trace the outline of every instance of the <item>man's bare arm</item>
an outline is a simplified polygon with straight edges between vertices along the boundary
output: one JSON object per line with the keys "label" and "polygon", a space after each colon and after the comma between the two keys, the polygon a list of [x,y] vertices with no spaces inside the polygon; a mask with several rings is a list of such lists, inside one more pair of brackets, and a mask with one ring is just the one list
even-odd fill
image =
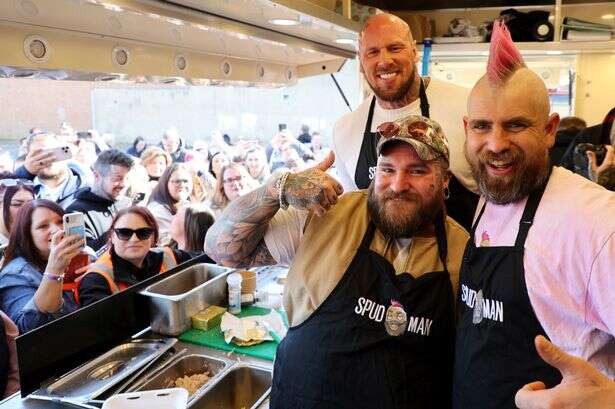
{"label": "man's bare arm", "polygon": [[[263,238],[269,222],[279,209],[279,201],[278,192],[275,186],[278,176],[273,176],[260,188],[234,200],[228,206],[210,229],[206,236],[204,250],[213,259],[221,265],[244,268],[254,266],[276,264],[266,246]],[[334,157],[331,153],[325,160],[314,167],[298,173],[289,175],[284,185],[284,199],[292,206],[301,210],[309,210],[321,215],[337,202],[337,196],[343,192],[340,183],[324,172],[333,164]]]}
{"label": "man's bare arm", "polygon": [[274,260],[266,246],[263,239],[268,223],[279,209],[279,202],[275,186],[275,179],[269,179],[265,185],[251,192],[232,201],[208,231],[205,240],[205,252],[218,263],[225,266],[246,268],[254,266],[276,264]]}

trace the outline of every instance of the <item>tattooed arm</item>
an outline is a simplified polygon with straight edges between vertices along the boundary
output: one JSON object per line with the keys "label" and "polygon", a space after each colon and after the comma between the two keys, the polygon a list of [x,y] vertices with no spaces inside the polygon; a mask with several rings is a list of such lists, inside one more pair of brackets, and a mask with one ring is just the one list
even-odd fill
{"label": "tattooed arm", "polygon": [[[263,239],[268,223],[275,215],[279,208],[278,192],[275,187],[278,176],[274,175],[262,187],[232,201],[208,231],[206,236],[204,250],[209,256],[221,265],[246,268],[254,266],[276,264]],[[337,198],[343,191],[339,183],[324,172],[333,164],[334,156],[332,152],[317,166],[298,173],[288,175],[283,188],[283,195],[288,204],[299,210],[309,210],[318,215],[322,215],[337,202]]]}

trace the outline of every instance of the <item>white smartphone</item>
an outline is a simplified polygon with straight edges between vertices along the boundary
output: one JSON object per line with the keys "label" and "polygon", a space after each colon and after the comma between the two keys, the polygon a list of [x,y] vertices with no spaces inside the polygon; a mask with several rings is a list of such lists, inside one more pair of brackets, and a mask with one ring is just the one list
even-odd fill
{"label": "white smartphone", "polygon": [[70,147],[67,145],[63,146],[49,149],[44,152],[48,153],[52,153],[57,161],[61,161],[66,160],[72,158],[72,153]]}
{"label": "white smartphone", "polygon": [[79,212],[74,212],[63,215],[63,221],[64,233],[66,236],[71,235],[79,235],[85,241],[85,236],[84,215]]}

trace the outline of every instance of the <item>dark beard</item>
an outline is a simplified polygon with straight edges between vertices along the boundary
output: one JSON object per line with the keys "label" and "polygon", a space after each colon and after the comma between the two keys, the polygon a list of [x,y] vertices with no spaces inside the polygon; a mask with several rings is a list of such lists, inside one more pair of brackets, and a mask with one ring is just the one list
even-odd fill
{"label": "dark beard", "polygon": [[413,84],[414,77],[410,77],[407,82],[403,83],[402,86],[398,89],[396,93],[392,94],[384,94],[374,87],[368,82],[370,87],[374,93],[380,100],[388,102],[397,102],[403,100],[407,95],[409,91]]}
{"label": "dark beard", "polygon": [[[374,184],[372,183],[368,190],[368,211],[371,219],[379,230],[387,237],[394,239],[401,238],[410,238],[414,236],[425,229],[434,222],[436,216],[442,211],[444,201],[441,186],[436,188],[436,193],[428,202],[422,203],[422,199],[417,194],[409,193],[395,193],[388,191],[378,197],[374,191]],[[386,201],[395,198],[403,198],[417,204],[416,209],[410,214],[391,214],[386,211],[384,205]]]}
{"label": "dark beard", "polygon": [[[514,150],[510,150],[497,154],[489,152],[473,160],[469,156],[466,148],[465,155],[468,162],[471,166],[473,176],[476,181],[480,192],[489,202],[502,205],[516,202],[527,196],[533,191],[542,186],[546,183],[549,177],[549,160],[547,154],[542,158],[535,156],[530,158],[520,149],[514,148]],[[485,162],[495,160],[501,160],[505,162],[513,161],[518,168],[510,178],[499,178],[490,176],[487,171]]]}

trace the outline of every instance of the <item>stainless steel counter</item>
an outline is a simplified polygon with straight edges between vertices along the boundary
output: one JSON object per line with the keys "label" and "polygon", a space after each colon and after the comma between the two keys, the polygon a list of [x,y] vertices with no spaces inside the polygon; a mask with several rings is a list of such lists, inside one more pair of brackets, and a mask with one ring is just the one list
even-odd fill
{"label": "stainless steel counter", "polygon": [[[252,357],[179,341],[175,346],[175,351],[187,350],[182,356],[193,354],[202,355],[218,359],[226,360],[229,364],[219,375],[214,377],[197,395],[194,399],[194,407],[200,406],[198,398],[205,395],[211,390],[214,395],[224,400],[229,393],[218,393],[220,390],[214,392],[215,387],[224,380],[225,375],[231,375],[231,372],[245,364],[260,369],[272,371],[273,367],[272,362]],[[281,294],[285,277],[288,269],[271,266],[256,269],[258,272],[257,289],[274,294]],[[54,408],[71,408],[75,407],[66,403],[27,398],[23,399],[18,393],[0,402],[0,409],[25,408],[23,409]],[[160,337],[147,329],[138,334],[140,338],[146,338],[151,336]],[[152,368],[134,380],[135,385],[141,379],[152,374]],[[257,409],[268,409],[269,403],[268,398],[259,405]],[[216,304],[219,300],[217,299],[209,302]],[[238,370],[234,374],[246,374]],[[238,375],[234,377],[242,379],[243,375]],[[228,385],[230,381],[225,383],[224,388]],[[221,387],[217,389],[225,389]]]}
{"label": "stainless steel counter", "polygon": [[[175,349],[179,351],[185,348],[187,349],[187,354],[199,354],[222,359],[230,360],[236,363],[244,363],[268,370],[273,370],[273,362],[252,357],[210,348],[190,343],[179,341],[176,345]],[[23,400],[18,393],[0,402],[0,409],[74,409],[72,405],[28,398]],[[257,409],[269,409],[269,401],[267,398]],[[226,372],[233,368],[233,365],[225,370]]]}

